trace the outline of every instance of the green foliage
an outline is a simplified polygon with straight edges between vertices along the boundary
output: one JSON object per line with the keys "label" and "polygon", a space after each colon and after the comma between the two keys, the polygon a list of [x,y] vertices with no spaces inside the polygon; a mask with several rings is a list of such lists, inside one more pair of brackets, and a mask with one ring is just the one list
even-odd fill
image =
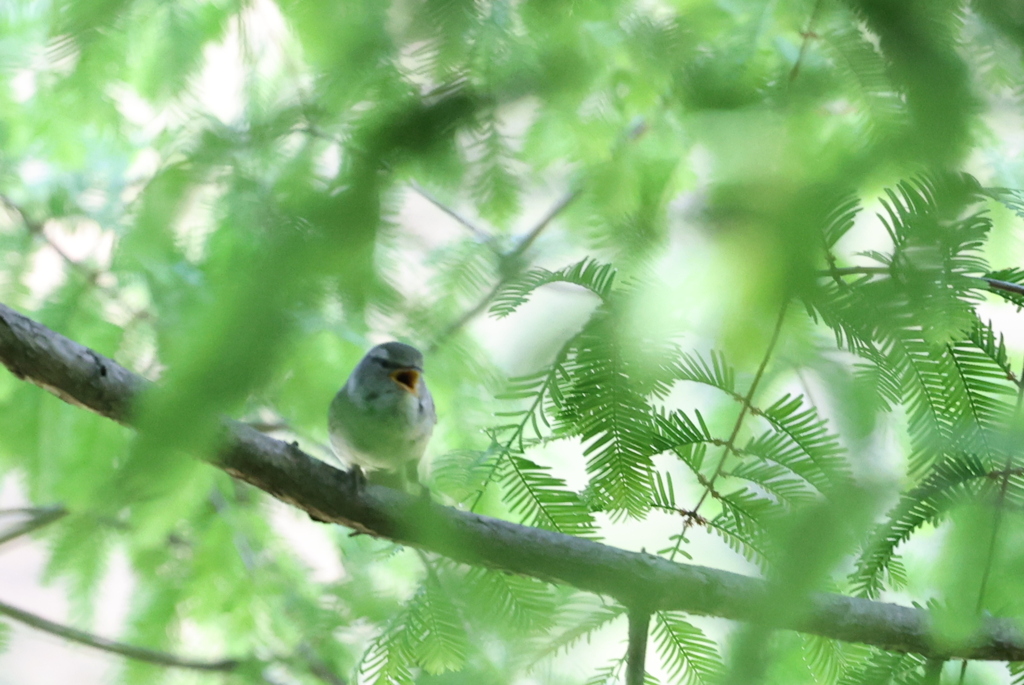
{"label": "green foliage", "polygon": [[500,317],[505,317],[513,313],[528,300],[530,295],[541,286],[557,282],[571,283],[588,289],[603,299],[609,296],[615,275],[615,269],[609,264],[604,264],[592,259],[585,259],[575,264],[553,272],[545,269],[531,269],[519,277],[505,284],[494,300],[491,306],[491,314]]}
{"label": "green foliage", "polygon": [[863,664],[845,674],[838,682],[842,685],[853,685],[854,683],[868,685],[879,685],[891,683],[896,685],[920,682],[920,675],[918,670],[924,663],[924,659],[917,655],[889,653],[877,649]]}
{"label": "green foliage", "polygon": [[[1024,506],[1018,406],[1022,380],[1017,339],[1024,273],[1018,235],[1024,211],[1024,170],[1005,113],[1020,107],[1024,30],[1011,2],[910,0],[550,3],[447,0],[387,2],[63,1],[7,4],[0,17],[0,300],[158,382],[137,408],[137,435],[0,372],[0,482],[38,506],[63,505],[70,514],[36,533],[47,555],[45,578],[68,592],[71,623],[88,630],[114,555],[129,561],[134,587],[120,640],[177,653],[251,658],[231,682],[619,682],[625,673],[624,608],[536,580],[414,555],[384,542],[323,530],[193,458],[216,450],[221,415],[237,416],[328,460],[325,407],[367,347],[387,337],[421,345],[440,418],[424,473],[437,499],[487,515],[710,566],[759,570],[781,588],[764,612],[797,617],[815,589],[903,599],[1020,618],[1024,538],[1002,519]],[[921,658],[824,640],[700,629],[683,615],[656,611],[645,682],[714,683],[754,672],[769,682],[910,683],[925,677]],[[936,580],[920,562],[937,536],[949,540],[943,560],[971,552],[971,578],[988,577],[987,589]],[[117,676],[124,682],[155,682],[165,669],[131,662]],[[878,495],[869,532],[856,533],[864,490]]]}
{"label": "green foliage", "polygon": [[657,647],[659,656],[665,665],[669,681],[693,685],[717,682],[722,672],[722,666],[715,643],[706,637],[700,629],[676,615],[666,612],[658,612],[653,615],[651,635]]}

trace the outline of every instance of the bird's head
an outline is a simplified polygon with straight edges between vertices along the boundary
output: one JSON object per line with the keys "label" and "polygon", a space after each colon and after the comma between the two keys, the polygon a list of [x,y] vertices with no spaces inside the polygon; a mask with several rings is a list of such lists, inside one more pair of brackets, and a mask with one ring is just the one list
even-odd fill
{"label": "bird's head", "polygon": [[366,362],[388,378],[403,390],[417,396],[420,394],[421,382],[423,371],[423,356],[421,352],[412,346],[397,342],[387,342],[373,348],[366,354]]}

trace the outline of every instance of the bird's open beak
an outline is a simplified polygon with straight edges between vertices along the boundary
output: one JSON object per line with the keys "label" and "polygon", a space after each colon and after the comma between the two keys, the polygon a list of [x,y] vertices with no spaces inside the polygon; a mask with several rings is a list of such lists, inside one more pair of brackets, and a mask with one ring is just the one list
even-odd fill
{"label": "bird's open beak", "polygon": [[420,376],[420,372],[414,369],[400,369],[391,373],[390,377],[407,391],[415,395],[418,395],[418,381]]}

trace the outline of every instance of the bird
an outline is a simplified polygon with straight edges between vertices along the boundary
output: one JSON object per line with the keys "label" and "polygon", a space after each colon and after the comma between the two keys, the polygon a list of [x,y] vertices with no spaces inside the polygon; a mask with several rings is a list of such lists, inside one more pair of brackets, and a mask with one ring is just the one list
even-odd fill
{"label": "bird", "polygon": [[430,439],[437,420],[434,402],[424,377],[422,353],[413,346],[398,342],[387,342],[371,348],[354,369],[331,403],[328,413],[328,424],[331,446],[339,459],[351,466],[357,484],[371,482],[423,493],[418,477],[418,466]]}

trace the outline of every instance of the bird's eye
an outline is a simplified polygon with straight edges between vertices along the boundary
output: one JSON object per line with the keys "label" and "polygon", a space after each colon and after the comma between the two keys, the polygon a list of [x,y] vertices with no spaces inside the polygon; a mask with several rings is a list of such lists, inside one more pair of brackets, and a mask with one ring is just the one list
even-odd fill
{"label": "bird's eye", "polygon": [[374,357],[373,360],[383,368],[395,371],[406,370],[413,370],[418,372],[422,372],[422,368],[418,364],[413,364],[394,362],[381,357]]}

